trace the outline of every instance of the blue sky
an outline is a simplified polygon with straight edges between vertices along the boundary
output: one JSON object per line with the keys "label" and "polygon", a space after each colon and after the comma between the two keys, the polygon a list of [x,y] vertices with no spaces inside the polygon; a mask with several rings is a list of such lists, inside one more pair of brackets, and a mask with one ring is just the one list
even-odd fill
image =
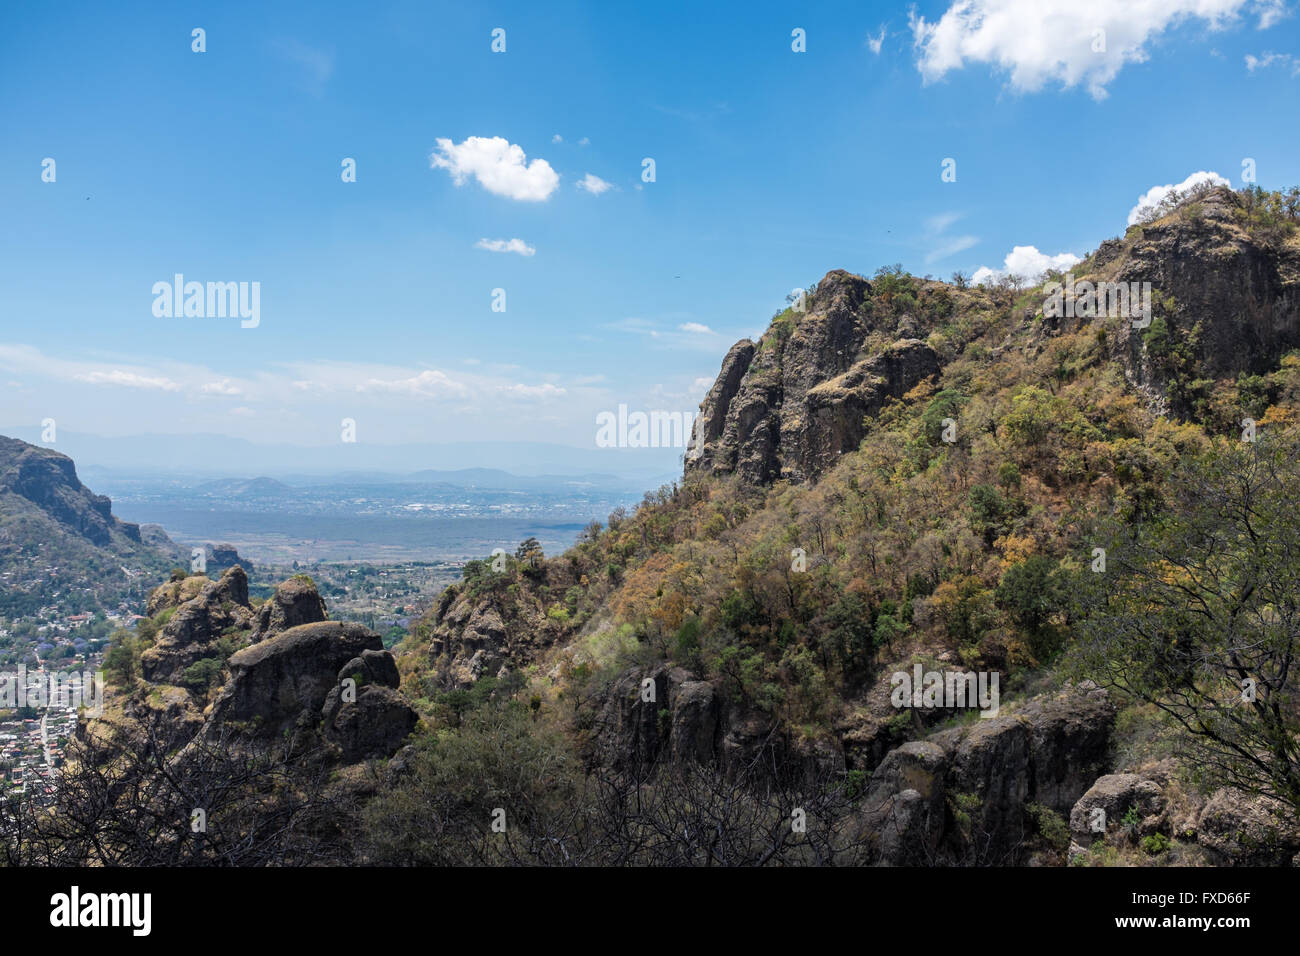
{"label": "blue sky", "polygon": [[[897,261],[916,274],[1001,269],[1015,246],[1079,257],[1122,229],[1139,195],[1208,170],[1240,186],[1247,157],[1267,189],[1299,183],[1300,22],[1292,1],[1154,0],[1137,13],[1118,1],[995,0],[904,4],[481,4],[418,3],[8,5],[0,15],[0,428],[32,427],[51,417],[62,430],[103,435],[213,432],[265,443],[323,445],[339,441],[341,417],[356,419],[359,442],[532,441],[593,446],[596,413],[618,407],[693,411],[733,341],[760,333],[787,293],[837,267],[864,273]],[[155,317],[153,285],[178,273],[190,280],[260,282],[260,319]],[[340,179],[345,157],[356,159],[356,183]],[[941,180],[943,159],[956,159],[956,182]],[[506,290],[506,311],[492,312],[493,289]],[[655,182],[642,182],[643,158],[655,159]],[[192,29],[205,30],[206,52],[193,52]],[[490,49],[496,27],[505,29],[505,53]],[[43,159],[55,159],[55,182],[42,181]],[[792,51],[794,29],[805,31],[806,52]]]}

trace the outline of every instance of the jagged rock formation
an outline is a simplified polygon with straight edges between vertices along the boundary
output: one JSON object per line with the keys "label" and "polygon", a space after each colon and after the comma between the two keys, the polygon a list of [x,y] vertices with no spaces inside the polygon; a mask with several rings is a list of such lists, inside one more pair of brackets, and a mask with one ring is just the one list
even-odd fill
{"label": "jagged rock formation", "polygon": [[782,478],[798,481],[813,480],[831,466],[842,452],[855,450],[865,432],[865,417],[878,413],[887,399],[900,397],[939,371],[939,357],[927,344],[913,337],[900,337],[876,352],[866,348],[870,333],[902,329],[905,336],[915,335],[916,325],[874,314],[867,299],[870,283],[858,276],[836,269],[818,283],[806,314],[790,313],[791,319],[779,320],[757,345],[744,339],[727,353],[720,375],[700,408],[686,456],[686,473],[735,473],[750,483],[765,483]]}
{"label": "jagged rock formation", "polygon": [[163,684],[182,683],[184,670],[202,659],[220,656],[218,642],[224,638],[242,641],[252,624],[252,611],[249,605],[247,576],[241,567],[230,568],[218,581],[205,583],[195,596],[179,603],[188,590],[192,590],[196,581],[206,581],[206,578],[189,578],[166,585],[150,599],[149,607],[159,610],[175,607],[175,611],[167,622],[154,645],[143,652],[141,659],[141,673],[148,682]]}
{"label": "jagged rock formation", "polygon": [[506,574],[487,571],[482,591],[454,585],[444,591],[428,618],[428,657],[446,684],[461,687],[469,686],[483,676],[496,677],[509,670],[521,668],[537,660],[551,646],[562,629],[558,623],[547,616],[546,589],[558,593],[578,583],[564,566],[538,564],[525,572],[528,585],[507,593],[504,584],[510,579]]}
{"label": "jagged rock formation", "polygon": [[[193,724],[209,739],[217,740],[232,731],[250,739],[275,739],[286,733],[320,733],[346,763],[393,754],[415,726],[418,716],[398,691],[400,680],[394,660],[376,633],[359,624],[328,621],[325,605],[310,578],[300,575],[282,583],[259,609],[249,603],[247,575],[239,565],[226,571],[217,582],[199,576],[170,581],[156,589],[149,602],[150,616],[172,611],[155,644],[141,655],[141,670],[147,686],[144,696],[179,720]],[[199,717],[197,703],[174,686],[185,682],[185,670],[201,660],[214,658],[229,671],[208,713]]]}
{"label": "jagged rock formation", "polygon": [[[1165,316],[1172,327],[1186,335],[1197,329],[1197,335],[1189,338],[1192,362],[1201,378],[1212,379],[1271,370],[1280,354],[1300,345],[1300,253],[1292,243],[1264,243],[1249,234],[1240,221],[1243,200],[1233,191],[1223,186],[1212,191],[1174,217],[1129,230],[1124,238],[1103,243],[1094,257],[1092,270],[1098,278],[1127,283],[1150,282],[1155,292],[1174,296],[1176,306]],[[1111,355],[1123,364],[1135,386],[1159,389],[1162,383],[1142,354],[1143,330],[1126,321],[1118,326]],[[1186,415],[1187,407],[1174,410]]]}
{"label": "jagged rock formation", "polygon": [[208,552],[207,563],[209,571],[221,571],[237,565],[244,567],[250,573],[253,569],[250,563],[240,557],[235,546],[227,543],[221,544],[210,544],[206,547]]}

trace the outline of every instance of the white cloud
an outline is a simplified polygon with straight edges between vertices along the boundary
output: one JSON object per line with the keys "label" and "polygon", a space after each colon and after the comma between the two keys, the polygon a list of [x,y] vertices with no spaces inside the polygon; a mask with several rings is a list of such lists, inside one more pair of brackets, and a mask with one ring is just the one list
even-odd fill
{"label": "white cloud", "polygon": [[694,380],[692,384],[692,390],[699,392],[706,392],[713,386],[715,379],[704,377],[699,377]]}
{"label": "white cloud", "polygon": [[1081,261],[1080,257],[1070,253],[1060,253],[1052,256],[1041,252],[1034,246],[1017,246],[1005,257],[1003,270],[996,270],[983,266],[976,270],[971,279],[972,284],[981,284],[1008,275],[1017,275],[1029,282],[1034,282],[1050,269],[1060,270],[1067,269]]}
{"label": "white cloud", "polygon": [[925,255],[924,262],[928,265],[940,261],[976,245],[979,241],[978,237],[970,235],[964,235],[951,238]]}
{"label": "white cloud", "polygon": [[234,396],[242,394],[242,390],[237,386],[233,385],[229,379],[221,379],[223,380],[207,383],[202,386],[202,392],[206,394],[214,394],[226,396]]}
{"label": "white cloud", "polygon": [[1126,223],[1131,226],[1138,222],[1141,210],[1145,207],[1155,207],[1173,190],[1184,192],[1192,187],[1202,183],[1211,183],[1219,185],[1230,186],[1230,181],[1215,172],[1199,171],[1192,174],[1180,183],[1154,186],[1140,196],[1136,204],[1129,212]]}
{"label": "white cloud", "polygon": [[874,35],[868,34],[866,43],[870,51],[873,55],[879,55],[881,51],[886,32],[885,28],[882,24],[878,34]]}
{"label": "white cloud", "polygon": [[599,195],[613,187],[612,184],[588,172],[577,184],[578,187],[595,195]]}
{"label": "white cloud", "polygon": [[514,396],[524,398],[538,398],[542,399],[558,397],[566,394],[565,388],[548,383],[534,386],[520,384],[513,384],[498,387],[498,391]]}
{"label": "white cloud", "polygon": [[176,391],[181,388],[177,383],[164,377],[155,377],[142,375],[132,372],[114,369],[110,371],[95,371],[77,375],[78,380],[92,384],[103,384],[135,388],[154,389],[169,391]]}
{"label": "white cloud", "polygon": [[1259,15],[1258,29],[1263,30],[1269,28],[1288,15],[1284,0],[1261,0],[1257,5],[1257,11]]}
{"label": "white cloud", "polygon": [[554,144],[558,144],[563,142],[563,138],[559,133],[553,135],[551,142]]}
{"label": "white cloud", "polygon": [[491,240],[485,238],[479,240],[474,247],[494,252],[515,253],[529,258],[536,253],[535,247],[530,246],[522,240],[517,238],[506,240],[501,239]]}
{"label": "white cloud", "polygon": [[584,136],[579,141],[579,145],[586,146],[590,144],[589,138]]}
{"label": "white cloud", "polygon": [[501,137],[471,137],[458,145],[446,138],[437,138],[437,149],[430,157],[431,167],[448,169],[456,186],[461,186],[472,175],[484,189],[494,194],[521,201],[544,201],[558,188],[559,176],[545,159],[536,158],[529,164],[524,150]]}
{"label": "white cloud", "polygon": [[1276,63],[1281,65],[1284,70],[1289,68],[1292,76],[1300,75],[1300,60],[1293,57],[1289,54],[1281,54],[1270,52],[1266,52],[1260,57],[1247,54],[1244,59],[1248,72],[1253,72],[1259,69],[1265,69]]}
{"label": "white cloud", "polygon": [[1218,29],[1248,8],[1260,12],[1260,29],[1271,26],[1279,16],[1271,0],[1104,0],[955,0],[935,23],[912,12],[910,19],[919,70],[926,84],[973,63],[986,63],[1007,74],[1012,89],[1034,93],[1053,80],[1067,90],[1082,84],[1096,100],[1106,98],[1106,87],[1126,64],[1146,61],[1146,44],[1171,27],[1193,19],[1204,21],[1209,30]]}
{"label": "white cloud", "polygon": [[376,391],[398,394],[414,398],[436,399],[463,398],[468,394],[468,390],[462,383],[455,381],[439,370],[427,369],[411,377],[389,380],[372,378],[356,386],[357,391],[366,392]]}
{"label": "white cloud", "polygon": [[924,262],[928,265],[942,260],[974,246],[979,242],[978,237],[971,235],[951,236],[943,235],[948,228],[962,217],[962,213],[946,212],[928,218],[925,222],[925,240],[930,243],[940,243],[924,256]]}
{"label": "white cloud", "polygon": [[693,322],[689,322],[677,326],[681,330],[689,333],[700,334],[706,334],[710,335],[715,334],[711,328],[703,324]]}

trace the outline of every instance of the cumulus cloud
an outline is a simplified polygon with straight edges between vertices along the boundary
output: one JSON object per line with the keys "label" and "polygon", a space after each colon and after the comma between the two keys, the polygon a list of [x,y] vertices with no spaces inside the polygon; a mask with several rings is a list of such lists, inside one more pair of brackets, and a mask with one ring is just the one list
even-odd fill
{"label": "cumulus cloud", "polygon": [[877,35],[873,35],[869,34],[866,41],[867,47],[873,55],[879,55],[881,51],[886,32],[882,25]]}
{"label": "cumulus cloud", "polygon": [[168,378],[142,375],[132,372],[114,369],[110,371],[93,371],[76,376],[78,380],[92,384],[103,384],[133,388],[152,389],[167,391],[177,391],[181,386]]}
{"label": "cumulus cloud", "polygon": [[698,334],[714,334],[713,330],[706,325],[700,323],[688,322],[678,326],[679,329],[686,332]]}
{"label": "cumulus cloud", "polygon": [[437,148],[430,158],[431,167],[447,169],[458,187],[472,177],[485,189],[493,194],[520,201],[544,201],[558,188],[559,176],[545,159],[536,158],[530,164],[523,149],[501,137],[483,137],[471,136],[458,145],[446,138],[437,138]]}
{"label": "cumulus cloud", "polygon": [[578,187],[594,195],[599,195],[613,187],[612,184],[588,172],[577,184]]}
{"label": "cumulus cloud", "polygon": [[464,398],[468,393],[468,389],[461,383],[454,380],[439,370],[426,369],[414,376],[396,379],[385,379],[371,378],[356,387],[359,392],[387,392],[415,398],[435,399]]}
{"label": "cumulus cloud", "polygon": [[1016,246],[1005,258],[1003,269],[997,270],[982,266],[976,270],[970,281],[974,284],[982,284],[1009,275],[1019,276],[1029,282],[1035,282],[1048,270],[1065,270],[1081,261],[1081,257],[1068,253],[1049,255],[1041,252],[1034,246]]}
{"label": "cumulus cloud", "polygon": [[1106,88],[1126,64],[1146,61],[1146,44],[1169,28],[1191,20],[1200,20],[1210,29],[1218,29],[1248,9],[1259,13],[1261,29],[1272,25],[1281,15],[1274,0],[1146,0],[1140,4],[1125,0],[997,0],[955,0],[935,23],[913,12],[910,17],[918,68],[927,84],[970,64],[987,64],[1006,74],[1013,90],[1036,92],[1052,81],[1067,89],[1082,85],[1097,100],[1107,97]]}
{"label": "cumulus cloud", "polygon": [[551,142],[554,144],[558,144],[563,142],[563,138],[559,133],[553,135]]}
{"label": "cumulus cloud", "polygon": [[1155,207],[1171,192],[1175,190],[1182,193],[1193,187],[1203,183],[1208,183],[1216,185],[1230,186],[1230,181],[1215,172],[1199,171],[1190,175],[1180,183],[1154,186],[1140,196],[1136,204],[1129,212],[1126,223],[1131,226],[1137,223],[1144,208]]}
{"label": "cumulus cloud", "polygon": [[536,253],[535,247],[530,246],[519,238],[491,240],[484,238],[475,243],[475,247],[489,251],[501,253],[516,253],[522,256],[530,257]]}

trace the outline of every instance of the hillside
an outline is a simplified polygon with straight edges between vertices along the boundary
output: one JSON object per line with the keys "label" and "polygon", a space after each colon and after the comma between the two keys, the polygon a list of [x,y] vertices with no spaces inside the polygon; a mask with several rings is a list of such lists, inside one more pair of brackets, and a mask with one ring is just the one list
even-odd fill
{"label": "hillside", "polygon": [[123,601],[142,601],[159,576],[180,560],[180,550],[156,527],[144,527],[117,519],[112,513],[110,499],[94,493],[79,481],[73,460],[53,450],[0,435],[0,569],[5,585],[0,602],[0,614],[15,617],[33,613],[56,598],[76,592],[77,610],[114,609]]}
{"label": "hillside", "polygon": [[[545,558],[523,546],[502,573],[476,561],[402,646],[398,664],[427,712],[454,725],[474,700],[513,693],[591,766],[681,767],[692,762],[771,787],[788,778],[837,780],[873,804],[871,853],[898,863],[923,851],[927,862],[1105,862],[1135,851],[1136,827],[1094,845],[1072,814],[1123,776],[1120,815],[1135,812],[1134,786],[1160,796],[1141,816],[1147,845],[1173,862],[1238,860],[1215,842],[1227,817],[1273,820],[1274,803],[1252,803],[1224,783],[1283,798],[1295,778],[1296,676],[1284,667],[1286,646],[1249,665],[1231,648],[1240,675],[1267,673],[1275,714],[1258,740],[1210,739],[1225,763],[1196,786],[1186,777],[1199,738],[1159,696],[1182,688],[1115,672],[1096,652],[1096,622],[1116,619],[1121,591],[1096,572],[1096,547],[1121,533],[1134,553],[1161,529],[1215,516],[1232,483],[1208,494],[1205,483],[1263,467],[1255,456],[1288,455],[1300,381],[1300,253],[1295,195],[1213,188],[1176,198],[1075,267],[1068,310],[1048,306],[1044,289],[1010,277],[990,287],[943,282],[885,267],[869,278],[835,269],[810,290],[806,311],[783,310],[760,339],[734,345],[701,408],[682,481],[649,494],[634,514],[616,514],[560,557]],[[969,708],[897,706],[890,690],[916,666],[1000,676],[1001,717],[981,721]],[[1088,282],[1149,283],[1150,314],[1100,315],[1085,305]],[[1279,860],[1300,850],[1293,803],[1288,824],[1264,823]],[[1201,692],[1232,678],[1197,658],[1176,669]],[[1260,745],[1291,754],[1254,776],[1232,770]],[[1293,468],[1255,494],[1295,492]],[[1161,633],[1126,654],[1159,659]],[[935,785],[917,789],[900,784],[920,773]],[[1273,602],[1256,610],[1266,620],[1283,612]],[[1251,573],[1289,574],[1281,564]]]}

